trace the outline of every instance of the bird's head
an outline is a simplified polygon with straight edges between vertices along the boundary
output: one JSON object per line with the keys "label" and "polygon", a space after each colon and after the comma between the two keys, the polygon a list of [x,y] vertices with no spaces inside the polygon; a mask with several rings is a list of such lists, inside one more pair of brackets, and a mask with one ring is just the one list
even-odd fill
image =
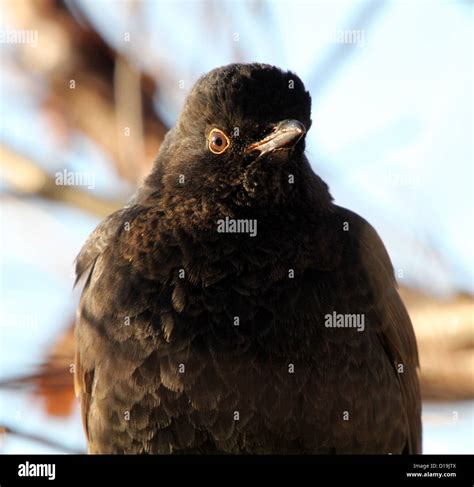
{"label": "bird's head", "polygon": [[163,145],[154,171],[161,178],[164,188],[190,198],[207,198],[216,203],[247,207],[283,203],[293,194],[299,178],[308,167],[304,154],[306,134],[311,124],[311,99],[298,75],[264,64],[232,64],[227,66],[215,69],[199,79],[187,98],[175,128],[171,130]]}
{"label": "bird's head", "polygon": [[269,162],[277,156],[284,160],[292,152],[302,153],[304,149],[304,137],[310,126],[311,99],[299,77],[290,72],[285,72],[273,66],[258,64],[232,64],[212,71],[200,79],[195,85],[187,99],[178,123],[178,130],[201,148],[201,155],[212,164],[215,160],[218,165],[237,164],[244,166],[258,158]]}

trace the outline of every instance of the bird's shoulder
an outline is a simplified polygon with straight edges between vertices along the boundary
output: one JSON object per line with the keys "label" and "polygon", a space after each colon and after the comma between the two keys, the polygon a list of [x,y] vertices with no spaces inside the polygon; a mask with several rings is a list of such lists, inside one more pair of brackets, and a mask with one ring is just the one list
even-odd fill
{"label": "bird's shoulder", "polygon": [[345,255],[349,257],[353,266],[357,261],[367,269],[369,273],[374,273],[373,277],[378,277],[388,282],[395,283],[395,278],[392,263],[383,241],[375,229],[368,221],[358,214],[348,209],[335,205],[333,207],[333,218],[337,220],[337,225],[335,226],[338,230],[340,240],[342,240],[346,251]]}
{"label": "bird's shoulder", "polygon": [[134,213],[135,208],[131,208],[125,207],[109,215],[99,223],[88,237],[81,249],[75,260],[76,283],[89,271],[100,254],[115,240],[120,229],[125,223],[130,215]]}
{"label": "bird's shoulder", "polygon": [[119,248],[123,251],[124,246],[135,246],[138,253],[142,246],[146,244],[146,239],[155,235],[154,231],[159,224],[161,212],[159,209],[140,204],[132,204],[114,212],[101,221],[92,232],[87,239],[76,258],[75,263],[76,283],[84,277],[90,277],[95,264],[99,257],[109,249]]}

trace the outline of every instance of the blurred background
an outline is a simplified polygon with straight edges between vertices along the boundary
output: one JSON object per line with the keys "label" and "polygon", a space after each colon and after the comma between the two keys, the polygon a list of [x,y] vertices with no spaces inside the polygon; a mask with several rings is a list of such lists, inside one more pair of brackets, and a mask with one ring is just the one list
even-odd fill
{"label": "blurred background", "polygon": [[308,137],[308,156],[315,170],[330,186],[337,203],[363,215],[377,228],[391,255],[402,294],[414,323],[420,351],[425,453],[474,453],[473,162],[473,6],[471,1],[323,1],[273,0],[117,1],[0,0],[0,453],[50,453],[85,452],[85,441],[72,387],[73,325],[79,290],[73,291],[73,261],[88,234],[103,217],[124,203],[150,168],[168,128],[173,126],[186,95],[198,77],[214,67],[232,62],[266,62],[297,72],[313,97],[313,125]]}

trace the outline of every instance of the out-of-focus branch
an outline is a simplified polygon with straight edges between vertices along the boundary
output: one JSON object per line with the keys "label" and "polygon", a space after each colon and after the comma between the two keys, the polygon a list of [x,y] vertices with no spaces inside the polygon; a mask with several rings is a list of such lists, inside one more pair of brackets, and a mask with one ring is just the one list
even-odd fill
{"label": "out-of-focus branch", "polygon": [[[142,112],[142,104],[140,84],[140,75],[135,68],[134,70],[130,65],[122,56],[117,56],[115,66],[114,81],[116,108],[116,138],[118,145],[118,163],[122,172],[127,180],[133,180],[136,176],[136,169],[129,162],[136,160],[145,160],[145,155],[144,130]],[[126,137],[124,135],[125,126],[130,132],[130,136]]]}
{"label": "out-of-focus branch", "polygon": [[33,373],[20,376],[4,378],[0,379],[0,389],[31,391],[35,397],[41,400],[45,410],[49,416],[62,417],[69,416],[73,411],[76,400],[74,392],[73,379],[74,348],[75,344],[74,335],[74,322],[72,318],[69,325],[65,331],[54,343],[50,349],[45,360]]}
{"label": "out-of-focus branch", "polygon": [[35,163],[5,147],[0,146],[0,166],[2,178],[16,192],[26,196],[37,196],[56,201],[65,203],[98,216],[106,216],[122,206],[123,202],[106,200],[75,186],[57,185],[54,177],[53,177]]}
{"label": "out-of-focus branch", "polygon": [[444,302],[409,289],[403,288],[401,293],[410,314],[416,332],[420,358],[420,374],[422,394],[425,399],[472,399],[474,395],[474,302],[471,296],[460,295]]}
{"label": "out-of-focus branch", "polygon": [[36,442],[62,452],[74,454],[81,454],[86,452],[81,451],[59,443],[47,438],[37,435],[21,431],[4,425],[0,425],[0,436],[7,434],[14,435],[27,440]]}
{"label": "out-of-focus branch", "polygon": [[[149,169],[167,130],[166,126],[154,110],[153,99],[157,89],[156,81],[152,77],[140,72],[123,56],[112,48],[80,13],[80,5],[75,5],[72,13],[65,2],[50,0],[39,2],[5,2],[11,16],[20,28],[38,31],[38,44],[35,49],[18,45],[19,54],[16,58],[19,64],[26,72],[38,74],[46,79],[48,88],[43,105],[45,112],[53,115],[56,131],[62,137],[75,131],[84,133],[99,146],[116,164],[119,175],[133,183],[137,182]],[[128,88],[129,101],[122,95]],[[120,64],[117,77],[116,59]],[[130,127],[130,136],[126,132],[126,127]],[[114,89],[115,81],[120,84]],[[127,43],[124,39],[124,52]],[[138,116],[142,117],[141,121],[136,120]],[[141,146],[145,149],[136,151]]]}

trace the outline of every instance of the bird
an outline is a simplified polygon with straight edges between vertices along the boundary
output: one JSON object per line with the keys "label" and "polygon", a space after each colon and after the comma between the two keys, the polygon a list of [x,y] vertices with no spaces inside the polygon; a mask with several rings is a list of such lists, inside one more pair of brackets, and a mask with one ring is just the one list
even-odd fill
{"label": "bird", "polygon": [[77,312],[74,379],[90,454],[416,454],[421,452],[421,423],[417,344],[410,318],[398,292],[393,267],[384,245],[374,228],[358,214],[335,204],[327,185],[314,171],[305,153],[306,136],[311,126],[311,97],[298,75],[265,63],[238,63],[216,68],[199,78],[187,96],[175,126],[168,132],[150,172],[126,206],[104,219],[90,235],[76,259],[76,277],[84,284]]}

